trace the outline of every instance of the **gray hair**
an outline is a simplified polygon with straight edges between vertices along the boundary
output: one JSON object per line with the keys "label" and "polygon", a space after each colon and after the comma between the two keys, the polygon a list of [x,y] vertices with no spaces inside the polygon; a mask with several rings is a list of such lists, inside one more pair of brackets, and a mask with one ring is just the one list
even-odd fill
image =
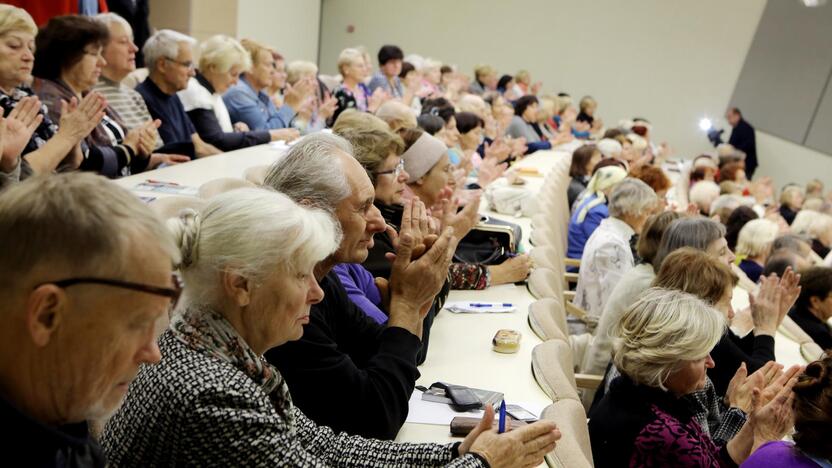
{"label": "gray hair", "polygon": [[163,29],[158,31],[147,40],[142,49],[146,66],[152,73],[158,60],[165,58],[175,59],[179,52],[179,44],[183,43],[192,46],[196,44],[196,40],[191,37],[173,30]]}
{"label": "gray hair", "polygon": [[101,13],[94,16],[93,19],[97,20],[109,28],[110,28],[112,24],[117,23],[124,27],[132,36],[132,28],[128,21],[121,16],[115,13],[111,12],[107,12],[105,13]]}
{"label": "gray hair", "polygon": [[178,267],[186,285],[185,293],[187,302],[211,306],[222,300],[218,295],[223,289],[220,285],[223,272],[230,271],[257,283],[277,270],[288,274],[311,271],[312,267],[333,252],[340,242],[340,233],[336,224],[329,215],[319,209],[301,207],[284,195],[265,188],[245,188],[222,193],[212,198],[200,210],[185,209],[179,217],[167,221],[181,252],[181,261]]}
{"label": "gray hair", "polygon": [[739,255],[754,257],[767,254],[771,251],[771,247],[779,232],[779,226],[774,222],[764,218],[760,218],[749,221],[740,230],[735,251]]}
{"label": "gray hair", "polygon": [[707,356],[720,339],[726,328],[724,316],[697,297],[681,291],[650,287],[623,315],[615,333],[620,337],[615,344],[614,364],[618,370],[639,384],[666,390],[665,383],[669,376],[687,361],[699,360]]}
{"label": "gray hair", "polygon": [[708,218],[682,218],[672,222],[667,228],[664,233],[653,261],[654,270],[658,272],[665,257],[677,249],[684,247],[690,247],[705,251],[711,243],[724,237],[726,233],[725,227],[720,223]]}
{"label": "gray hair", "polygon": [[625,215],[634,216],[648,211],[657,204],[658,198],[653,189],[644,182],[638,179],[632,178],[626,178],[615,186],[610,196],[608,207],[610,216],[619,218]]}
{"label": "gray hair", "polygon": [[803,249],[809,247],[811,243],[810,239],[804,235],[794,234],[786,234],[780,236],[775,239],[772,245],[772,251],[787,250],[801,256],[803,255]]}
{"label": "gray hair", "polygon": [[[155,213],[133,194],[102,177],[87,173],[67,173],[30,178],[8,189],[0,196],[0,242],[3,246],[3,253],[0,257],[0,290],[15,290],[33,271],[44,270],[55,276],[64,275],[122,278],[131,266],[130,252],[140,245],[159,249],[171,258],[173,264],[180,257],[171,236]],[[64,278],[53,277],[48,279],[55,280]]]}
{"label": "gray hair", "polygon": [[213,64],[219,72],[224,73],[229,71],[236,65],[240,67],[240,71],[246,71],[250,69],[252,65],[251,59],[249,54],[236,39],[230,37],[225,35],[216,35],[203,42],[200,46],[199,68],[203,71]]}
{"label": "gray hair", "polygon": [[337,135],[325,133],[316,133],[304,137],[291,147],[285,156],[273,164],[265,178],[264,185],[283,193],[296,202],[307,204],[326,211],[334,215],[336,206],[351,194],[351,188],[337,155],[338,151],[353,155],[352,145],[345,139]]}

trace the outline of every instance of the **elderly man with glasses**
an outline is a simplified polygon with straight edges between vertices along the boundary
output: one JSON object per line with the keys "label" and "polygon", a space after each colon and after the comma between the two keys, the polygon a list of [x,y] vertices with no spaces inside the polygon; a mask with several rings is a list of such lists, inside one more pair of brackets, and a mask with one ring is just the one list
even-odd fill
{"label": "elderly man with glasses", "polygon": [[143,48],[145,62],[149,71],[148,77],[136,87],[136,91],[142,96],[152,117],[161,120],[159,131],[165,145],[194,143],[192,155],[196,157],[207,156],[220,153],[219,149],[203,141],[197,133],[176,93],[187,88],[189,79],[195,75],[195,68],[192,49],[196,42],[193,38],[171,30],[160,30],[148,39]]}
{"label": "elderly man with glasses", "polygon": [[132,194],[93,174],[63,174],[42,178],[31,178],[7,190],[0,199],[0,241],[5,248],[0,260],[0,381],[0,425],[3,429],[6,463],[16,466],[104,466],[105,461],[99,446],[89,435],[87,423],[107,416],[120,404],[141,365],[158,363],[161,354],[155,341],[181,291],[172,274],[172,264],[179,256],[172,238],[158,218]]}

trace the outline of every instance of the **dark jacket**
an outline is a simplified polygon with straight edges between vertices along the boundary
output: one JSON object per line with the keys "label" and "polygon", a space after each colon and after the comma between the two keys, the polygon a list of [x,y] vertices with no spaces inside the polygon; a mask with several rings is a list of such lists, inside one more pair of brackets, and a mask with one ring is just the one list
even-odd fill
{"label": "dark jacket", "polygon": [[729,329],[711,352],[715,367],[707,371],[719,395],[725,395],[728,385],[742,362],[746,363],[749,375],[765,365],[768,361],[776,361],[774,350],[774,338],[767,335],[754,336],[753,332],[741,339]]}
{"label": "dark jacket", "polygon": [[659,389],[636,384],[629,377],[622,375],[613,381],[609,391],[590,412],[588,425],[594,463],[597,468],[640,466],[687,466],[720,467],[736,466],[730,458],[725,447],[716,446],[708,435],[703,432],[698,422],[694,419],[695,405],[685,399],[678,399],[669,393]]}
{"label": "dark jacket", "polygon": [[816,343],[824,350],[828,350],[832,349],[832,329],[824,322],[809,311],[795,306],[788,314],[802,330],[808,334],[812,339]]}
{"label": "dark jacket", "polygon": [[295,404],[311,419],[320,425],[330,426],[335,431],[372,438],[393,440],[405,421],[408,411],[408,402],[419,376],[415,363],[422,344],[418,337],[401,328],[380,325],[361,311],[349,298],[335,272],[331,272],[319,282],[325,294],[323,300],[311,308],[309,324],[305,325],[302,338],[275,348],[266,353],[267,360],[277,367],[286,380]]}
{"label": "dark jacket", "polygon": [[105,467],[105,459],[101,448],[89,434],[86,422],[56,427],[47,426],[27,416],[5,399],[0,398],[0,422],[2,426],[4,451],[3,466],[54,467],[80,468],[87,467]]}
{"label": "dark jacket", "polygon": [[756,149],[756,141],[754,128],[742,118],[733,129],[729,140],[729,144],[746,153],[745,166],[745,171],[749,179],[751,179],[758,165]]}

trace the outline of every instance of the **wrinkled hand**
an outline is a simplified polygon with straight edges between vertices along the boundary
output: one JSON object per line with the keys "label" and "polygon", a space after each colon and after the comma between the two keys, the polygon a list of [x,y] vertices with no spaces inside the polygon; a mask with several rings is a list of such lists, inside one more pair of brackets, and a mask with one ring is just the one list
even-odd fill
{"label": "wrinkled hand", "polygon": [[189,162],[191,158],[185,155],[174,154],[154,153],[150,154],[150,160],[148,166],[148,170],[154,169],[158,167],[162,164],[170,165],[174,165]]}
{"label": "wrinkled hand", "polygon": [[480,187],[485,187],[498,178],[502,176],[502,175],[508,167],[508,163],[503,163],[492,157],[485,157],[477,170],[477,182]]}
{"label": "wrinkled hand", "polygon": [[161,124],[160,120],[156,119],[156,120],[148,122],[142,126],[137,128],[140,130],[139,134],[138,149],[137,154],[149,157],[155,148],[157,131]]}
{"label": "wrinkled hand", "polygon": [[776,373],[773,378],[761,389],[760,400],[760,405],[766,405],[775,398],[792,379],[798,377],[806,367],[798,365],[794,365],[784,372],[781,370]]}
{"label": "wrinkled hand", "polygon": [[239,121],[233,124],[233,128],[235,132],[246,132],[251,131],[249,127],[246,123],[242,121]]}
{"label": "wrinkled hand", "polygon": [[793,405],[794,401],[793,387],[798,377],[793,377],[783,387],[769,403],[763,404],[760,389],[754,389],[752,396],[752,409],[748,422],[753,429],[754,441],[752,448],[752,452],[761,445],[767,442],[780,439],[793,427],[794,419]]}
{"label": "wrinkled hand", "polygon": [[443,201],[443,205],[441,211],[441,229],[452,227],[457,237],[461,239],[467,235],[470,231],[479,221],[480,217],[478,212],[481,200],[481,193],[476,193],[462,210],[457,211],[457,204],[449,200]]}
{"label": "wrinkled hand", "polygon": [[319,107],[318,111],[318,115],[322,120],[327,120],[334,115],[338,103],[337,99],[332,96],[327,96],[324,100]]}
{"label": "wrinkled hand", "polygon": [[801,291],[801,287],[799,284],[801,276],[800,274],[794,272],[790,266],[787,268],[779,282],[779,286],[781,293],[779,306],[780,316],[779,322],[781,322],[785,316],[795,303],[799,296]]}
{"label": "wrinkled hand", "polygon": [[747,413],[751,412],[752,406],[752,395],[754,389],[762,390],[781,373],[782,366],[771,360],[761,368],[749,376],[747,372],[746,364],[743,362],[729,383],[726,393],[726,399],[729,407],[736,407]]}
{"label": "wrinkled hand", "polygon": [[513,283],[525,280],[529,275],[531,268],[531,260],[528,255],[523,254],[506,260],[502,264],[489,266],[491,274],[491,284],[495,285]]}
{"label": "wrinkled hand", "polygon": [[388,101],[391,97],[386,91],[379,87],[375,89],[373,93],[368,97],[368,111],[373,114],[384,102]]}
{"label": "wrinkled hand", "polygon": [[294,128],[283,128],[281,129],[273,129],[269,131],[270,135],[272,141],[284,141],[289,142],[294,140],[300,137],[300,131]]}
{"label": "wrinkled hand", "polygon": [[317,82],[314,78],[303,78],[292,85],[287,82],[284,91],[284,102],[297,112],[299,108],[305,100],[311,97]]}
{"label": "wrinkled hand", "polygon": [[525,137],[518,137],[520,138],[509,139],[508,143],[510,147],[510,152],[511,156],[518,157],[524,156],[528,148],[526,144],[526,140]]}
{"label": "wrinkled hand", "polygon": [[18,158],[30,140],[34,132],[43,120],[43,115],[39,112],[41,108],[41,102],[36,96],[24,97],[19,101],[6,118],[5,133],[3,140],[4,146],[2,150],[2,156],[4,160],[9,159],[14,161],[16,166],[17,157]]}
{"label": "wrinkled hand", "polygon": [[555,448],[557,442],[561,437],[561,433],[553,421],[539,421],[502,434],[497,434],[497,429],[494,425],[494,410],[490,405],[486,405],[483,417],[480,422],[466,437],[459,447],[459,454],[476,453],[485,459],[492,468],[515,467],[534,467],[542,463],[545,455]]}
{"label": "wrinkled hand", "polygon": [[781,320],[779,307],[781,302],[782,292],[779,286],[779,281],[775,274],[768,277],[761,276],[758,290],[755,296],[749,292],[749,298],[754,326],[754,332],[756,336],[762,334],[773,336]]}
{"label": "wrinkled hand", "polygon": [[61,100],[61,116],[59,124],[59,133],[68,136],[73,141],[78,142],[89,135],[98,125],[104,117],[106,105],[106,101],[100,93],[96,92],[90,92],[79,103],[74,97],[68,102]]}
{"label": "wrinkled hand", "polygon": [[553,138],[549,139],[550,144],[553,148],[569,142],[573,141],[575,137],[569,132],[563,131],[565,132],[560,132]]}

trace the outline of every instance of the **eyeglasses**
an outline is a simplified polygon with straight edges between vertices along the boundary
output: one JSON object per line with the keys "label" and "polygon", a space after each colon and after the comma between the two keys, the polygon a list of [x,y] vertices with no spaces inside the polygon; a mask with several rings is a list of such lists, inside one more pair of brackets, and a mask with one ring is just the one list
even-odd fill
{"label": "eyeglasses", "polygon": [[80,278],[73,278],[43,283],[35,287],[37,288],[45,284],[53,284],[63,289],[78,284],[98,284],[147,293],[159,296],[167,297],[171,299],[169,310],[175,309],[181,295],[182,289],[182,282],[176,274],[171,276],[172,280],[173,288],[160,287],[156,286],[111,279],[82,277]]}
{"label": "eyeglasses", "polygon": [[395,178],[399,178],[398,177],[404,170],[405,165],[404,164],[404,160],[401,158],[395,168],[391,170],[381,171],[375,172],[375,175],[384,175],[393,174]]}
{"label": "eyeglasses", "polygon": [[194,69],[195,67],[194,62],[190,61],[181,62],[175,59],[167,57],[164,58],[169,61],[189,69]]}

